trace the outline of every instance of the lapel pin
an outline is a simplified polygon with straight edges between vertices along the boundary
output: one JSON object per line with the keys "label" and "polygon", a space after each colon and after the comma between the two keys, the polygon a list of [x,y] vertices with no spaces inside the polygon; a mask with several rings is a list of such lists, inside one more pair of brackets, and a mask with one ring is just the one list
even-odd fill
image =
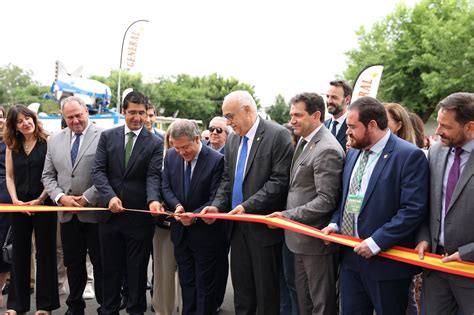
{"label": "lapel pin", "polygon": [[260,139],[260,137],[259,137],[255,140],[259,141]]}
{"label": "lapel pin", "polygon": [[384,157],[384,159],[387,159],[388,158],[388,154],[385,154]]}

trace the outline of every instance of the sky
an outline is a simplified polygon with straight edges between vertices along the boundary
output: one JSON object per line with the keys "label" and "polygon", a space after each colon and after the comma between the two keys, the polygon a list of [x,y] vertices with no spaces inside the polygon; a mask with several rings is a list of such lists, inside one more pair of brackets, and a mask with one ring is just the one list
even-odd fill
{"label": "sky", "polygon": [[55,60],[61,61],[70,72],[83,65],[83,76],[96,75],[108,76],[110,70],[119,68],[122,39],[126,29],[134,20],[147,19],[143,35],[139,42],[136,65],[132,71],[141,72],[146,83],[156,78],[184,73],[200,76],[216,73],[225,77],[232,77],[255,86],[256,95],[264,106],[271,105],[277,94],[281,94],[288,100],[297,93],[304,92],[326,93],[329,81],[342,74],[348,64],[345,52],[357,46],[356,30],[361,26],[368,28],[375,22],[393,11],[399,0],[320,1],[310,0],[267,1],[249,0],[230,1],[222,0],[169,1],[153,0],[114,1],[88,0],[77,1],[57,0],[27,1],[2,1],[0,66],[10,63],[32,71],[34,79],[46,85],[53,83]]}

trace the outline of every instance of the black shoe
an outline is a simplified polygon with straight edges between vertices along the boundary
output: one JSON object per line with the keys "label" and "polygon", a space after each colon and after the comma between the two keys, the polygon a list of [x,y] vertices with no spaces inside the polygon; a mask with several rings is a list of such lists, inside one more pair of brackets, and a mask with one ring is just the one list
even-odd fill
{"label": "black shoe", "polygon": [[150,305],[150,311],[154,313],[155,311],[153,305]]}
{"label": "black shoe", "polygon": [[70,309],[68,309],[65,314],[66,315],[84,315],[84,310],[80,311],[73,311]]}
{"label": "black shoe", "polygon": [[126,308],[127,307],[128,299],[128,295],[122,295],[120,307],[120,310],[122,310]]}

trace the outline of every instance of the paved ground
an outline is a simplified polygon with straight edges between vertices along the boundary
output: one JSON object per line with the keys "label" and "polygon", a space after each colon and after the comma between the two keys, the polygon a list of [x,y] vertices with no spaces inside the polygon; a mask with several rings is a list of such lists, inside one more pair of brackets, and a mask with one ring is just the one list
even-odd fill
{"label": "paved ground", "polygon": [[[229,279],[228,279],[226,295],[221,310],[220,315],[229,315],[234,314],[233,301],[233,290],[230,278],[230,272],[229,274]],[[86,315],[91,315],[96,314],[96,309],[98,306],[97,302],[95,300],[86,300]],[[57,310],[53,311],[53,314],[66,314],[67,306],[65,302],[68,294],[60,295],[61,308]],[[35,306],[35,294],[31,294],[31,311],[27,314],[34,314]],[[149,293],[147,290],[147,303],[148,305],[146,314],[154,314],[150,309],[151,302]],[[5,306],[7,301],[8,296],[3,296]],[[1,314],[6,310],[4,306],[3,308],[0,308]],[[125,309],[119,313],[126,315]],[[181,313],[176,312],[177,315]]]}

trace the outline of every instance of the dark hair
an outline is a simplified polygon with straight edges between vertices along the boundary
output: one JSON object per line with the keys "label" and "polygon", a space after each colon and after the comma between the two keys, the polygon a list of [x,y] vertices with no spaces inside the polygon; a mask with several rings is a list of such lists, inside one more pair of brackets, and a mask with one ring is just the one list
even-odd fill
{"label": "dark hair", "polygon": [[123,110],[127,109],[129,105],[129,103],[142,104],[144,105],[146,110],[149,110],[148,99],[145,95],[138,91],[133,91],[129,93],[128,93],[124,99],[123,104]]}
{"label": "dark hair", "polygon": [[379,129],[384,130],[388,127],[388,120],[387,113],[384,106],[376,99],[371,97],[362,97],[358,99],[348,107],[348,110],[357,110],[359,113],[359,120],[366,128],[370,121],[374,120],[378,125]]}
{"label": "dark hair", "polygon": [[295,104],[299,102],[303,102],[305,105],[305,110],[311,115],[317,111],[321,112],[320,121],[324,123],[325,113],[325,106],[324,99],[319,95],[315,93],[300,93],[302,94],[298,94],[292,98],[290,102],[291,104]]}
{"label": "dark hair", "polygon": [[334,80],[329,83],[331,86],[342,87],[342,88],[344,92],[344,97],[351,96],[353,91],[352,88],[347,81],[343,80]]}
{"label": "dark hair", "polygon": [[152,109],[154,113],[154,115],[158,115],[157,114],[156,110],[154,106],[151,102],[148,102],[147,110],[148,110]]}
{"label": "dark hair", "polygon": [[417,114],[412,112],[408,112],[409,117],[413,127],[415,134],[415,140],[417,147],[422,148],[426,147],[425,146],[425,145],[424,124],[422,120]]}
{"label": "dark hair", "polygon": [[[5,121],[2,129],[0,129],[0,142],[3,142],[3,129],[5,129]],[[4,113],[3,114],[3,119],[7,118],[6,117],[6,111],[4,107],[2,106],[0,106],[0,112]]]}
{"label": "dark hair", "polygon": [[16,153],[20,151],[24,138],[23,134],[17,131],[17,118],[18,114],[22,114],[26,117],[32,117],[35,127],[34,135],[37,140],[44,143],[46,142],[48,134],[42,127],[42,123],[37,119],[37,114],[25,106],[20,104],[11,107],[8,112],[6,123],[6,127],[4,131],[4,140],[9,149]]}
{"label": "dark hair", "polygon": [[474,120],[474,93],[458,92],[450,95],[441,101],[439,103],[437,107],[444,110],[451,111],[455,113],[455,120],[462,125]]}

